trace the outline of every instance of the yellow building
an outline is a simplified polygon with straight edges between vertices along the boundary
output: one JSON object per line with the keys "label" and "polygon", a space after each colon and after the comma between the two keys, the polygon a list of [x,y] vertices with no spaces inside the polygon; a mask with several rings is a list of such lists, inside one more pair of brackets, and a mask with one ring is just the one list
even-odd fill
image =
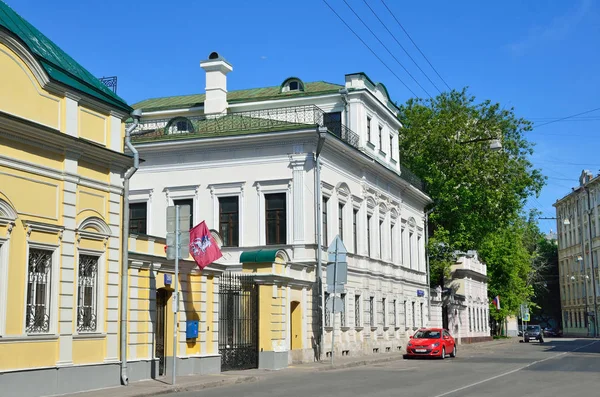
{"label": "yellow building", "polygon": [[132,165],[131,157],[123,154],[124,122],[131,110],[126,103],[4,3],[0,3],[0,396],[34,396],[59,394],[119,384],[120,372],[119,331],[119,311],[123,185],[121,174]]}

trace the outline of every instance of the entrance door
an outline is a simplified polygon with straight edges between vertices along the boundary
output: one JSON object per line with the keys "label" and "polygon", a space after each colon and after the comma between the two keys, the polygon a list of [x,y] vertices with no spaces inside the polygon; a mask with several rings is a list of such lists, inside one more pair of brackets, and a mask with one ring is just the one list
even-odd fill
{"label": "entrance door", "polygon": [[258,367],[258,287],[251,276],[226,273],[220,277],[219,292],[219,351],[222,360],[221,365],[221,371],[237,369],[249,369]]}
{"label": "entrance door", "polygon": [[157,314],[156,317],[155,344],[155,355],[159,360],[159,376],[164,376],[166,373],[165,357],[166,353],[165,342],[167,340],[166,335],[167,307],[167,303],[172,293],[162,288],[157,290],[156,305]]}
{"label": "entrance door", "polygon": [[290,340],[291,350],[302,349],[302,330],[301,311],[300,302],[292,301],[290,307]]}

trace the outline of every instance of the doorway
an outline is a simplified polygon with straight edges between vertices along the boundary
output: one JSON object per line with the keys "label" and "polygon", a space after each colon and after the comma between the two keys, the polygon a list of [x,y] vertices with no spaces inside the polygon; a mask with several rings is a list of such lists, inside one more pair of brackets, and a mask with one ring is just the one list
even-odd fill
{"label": "doorway", "polygon": [[159,360],[159,376],[164,376],[166,373],[166,368],[165,361],[166,351],[165,342],[167,339],[166,335],[167,329],[166,323],[167,319],[167,305],[172,293],[163,288],[157,290],[156,301],[156,306],[157,314],[156,318],[155,343],[155,355]]}
{"label": "doorway", "polygon": [[291,350],[302,349],[302,330],[301,309],[300,302],[296,301],[292,301],[290,307],[290,342]]}

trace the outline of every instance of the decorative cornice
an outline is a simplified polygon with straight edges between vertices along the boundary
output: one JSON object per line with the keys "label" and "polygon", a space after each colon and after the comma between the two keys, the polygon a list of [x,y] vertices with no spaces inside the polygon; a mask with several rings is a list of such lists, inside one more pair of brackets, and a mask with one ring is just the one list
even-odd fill
{"label": "decorative cornice", "polygon": [[59,226],[51,224],[44,223],[25,220],[24,219],[23,223],[27,236],[28,241],[30,236],[33,231],[47,233],[56,234],[59,240],[62,240],[63,234],[65,229],[63,226]]}

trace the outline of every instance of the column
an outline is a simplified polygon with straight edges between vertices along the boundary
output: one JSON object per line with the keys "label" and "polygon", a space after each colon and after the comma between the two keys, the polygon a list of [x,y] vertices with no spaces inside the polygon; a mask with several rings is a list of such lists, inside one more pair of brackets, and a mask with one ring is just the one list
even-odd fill
{"label": "column", "polygon": [[293,227],[293,244],[301,244],[305,243],[305,229],[304,210],[305,206],[304,199],[304,183],[305,165],[307,158],[306,154],[303,153],[299,154],[290,155],[290,165],[292,169],[292,179]]}

